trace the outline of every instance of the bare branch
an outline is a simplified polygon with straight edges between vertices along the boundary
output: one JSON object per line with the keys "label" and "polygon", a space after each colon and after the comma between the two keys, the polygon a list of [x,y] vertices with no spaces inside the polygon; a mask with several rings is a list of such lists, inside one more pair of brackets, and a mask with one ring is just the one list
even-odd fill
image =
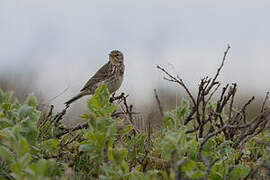
{"label": "bare branch", "polygon": [[163,110],[163,106],[162,108],[161,103],[158,95],[156,89],[154,89],[155,98],[158,106],[161,117],[162,119],[164,115]]}
{"label": "bare branch", "polygon": [[219,83],[218,82],[217,86],[212,93],[211,93],[206,102],[208,104],[210,101],[212,97],[216,92],[218,88],[219,88],[221,84]]}
{"label": "bare branch", "polygon": [[164,79],[170,81],[175,82],[182,86],[185,90],[191,99],[194,105],[196,105],[194,97],[193,97],[188,89],[184,83],[183,80],[178,78],[178,79],[173,76],[170,74],[163,68],[159,66],[157,66],[157,68],[164,72],[169,78],[164,77]]}
{"label": "bare branch", "polygon": [[226,57],[228,53],[230,48],[231,48],[230,45],[228,45],[226,50],[225,50],[221,65],[220,66],[217,71],[216,74],[212,80],[212,81],[210,85],[206,91],[207,95],[208,93],[214,85],[218,83],[219,82],[216,82],[217,77],[218,77],[221,70],[224,65],[224,63],[226,59]]}
{"label": "bare branch", "polygon": [[234,97],[237,89],[236,90],[237,84],[235,83],[231,84],[233,85],[232,90],[233,91],[230,104],[229,111],[229,122],[231,120],[232,116],[232,110],[234,101]]}
{"label": "bare branch", "polygon": [[268,100],[269,96],[269,92],[267,92],[264,100],[261,108],[261,111],[262,113],[265,107],[266,101]]}

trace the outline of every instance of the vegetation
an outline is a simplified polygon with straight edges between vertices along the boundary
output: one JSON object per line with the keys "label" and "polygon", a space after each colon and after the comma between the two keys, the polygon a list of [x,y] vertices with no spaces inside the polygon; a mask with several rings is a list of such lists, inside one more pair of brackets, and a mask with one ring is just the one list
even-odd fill
{"label": "vegetation", "polygon": [[53,114],[53,105],[48,114],[42,114],[37,109],[37,101],[32,94],[21,105],[17,100],[11,101],[12,93],[0,91],[0,179],[126,179],[235,179],[270,179],[270,134],[267,125],[270,113],[270,109],[265,106],[268,94],[262,104],[261,111],[252,120],[246,117],[247,106],[253,101],[253,97],[237,111],[233,106],[237,84],[226,85],[222,90],[217,101],[211,100],[220,85],[216,80],[224,63],[229,47],[224,55],[223,61],[214,78],[205,78],[201,80],[197,96],[192,95],[182,80],[177,76],[173,76],[164,69],[158,66],[166,75],[167,80],[177,83],[184,88],[191,100],[182,100],[180,106],[168,112],[162,112],[162,107],[157,95],[157,99],[163,118],[163,126],[159,129],[153,129],[150,122],[147,123],[146,131],[136,128],[133,122],[137,115],[132,111],[132,107],[127,104],[126,96],[122,94],[118,97],[110,97],[106,85],[100,85],[93,96],[87,101],[88,112],[80,117],[88,122],[71,129],[66,129],[60,126],[60,122],[65,113],[66,109],[57,114]]}

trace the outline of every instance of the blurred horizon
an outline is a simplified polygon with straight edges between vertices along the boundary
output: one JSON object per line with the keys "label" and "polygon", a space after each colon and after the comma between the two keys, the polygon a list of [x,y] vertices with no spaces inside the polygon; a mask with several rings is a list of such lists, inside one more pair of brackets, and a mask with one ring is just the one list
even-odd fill
{"label": "blurred horizon", "polygon": [[89,1],[84,0],[79,2],[61,0],[57,1],[15,0],[1,0],[0,5],[0,87],[11,88],[15,91],[21,89],[23,94],[32,90],[43,98],[45,102],[58,95],[66,89],[65,93],[52,101],[60,110],[63,106],[63,102],[78,92],[84,84],[101,66],[107,62],[109,52],[114,49],[124,52],[126,69],[124,82],[118,93],[125,92],[130,95],[131,102],[138,106],[144,107],[154,98],[152,89],[162,89],[171,94],[176,92],[176,97],[181,96],[182,90],[174,84],[163,80],[163,73],[156,69],[156,65],[160,65],[173,74],[178,74],[194,93],[201,78],[214,75],[221,62],[227,44],[232,45],[219,78],[223,85],[227,83],[238,83],[238,93],[242,96],[255,95],[261,97],[269,90],[270,42],[270,26],[268,22],[270,2],[265,0],[257,1],[235,1],[229,0],[225,2],[207,0],[202,2],[193,0],[189,1],[164,1],[160,0],[140,1],[126,1],[122,0],[110,1],[97,0]]}

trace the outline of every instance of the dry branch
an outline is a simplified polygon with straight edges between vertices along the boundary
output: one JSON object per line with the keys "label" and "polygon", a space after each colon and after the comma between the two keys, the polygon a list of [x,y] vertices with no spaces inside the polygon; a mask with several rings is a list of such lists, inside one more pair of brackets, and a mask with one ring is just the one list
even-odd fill
{"label": "dry branch", "polygon": [[[224,65],[230,46],[228,46],[224,53],[221,64],[218,68],[216,73],[213,78],[206,77],[202,79],[199,85],[197,96],[193,96],[183,81],[179,76],[173,76],[163,68],[159,66],[156,67],[166,74],[164,79],[178,84],[185,89],[185,91],[191,100],[192,104],[191,111],[185,120],[184,118],[184,125],[188,125],[190,121],[194,124],[193,128],[186,131],[186,134],[195,133],[197,137],[202,138],[197,155],[198,160],[202,162],[206,167],[204,179],[208,179],[208,176],[212,167],[219,159],[213,154],[210,160],[203,156],[202,151],[204,146],[209,140],[211,138],[223,133],[225,140],[229,140],[232,141],[232,148],[233,148],[240,153],[235,160],[231,162],[229,170],[225,175],[224,171],[224,178],[228,178],[230,173],[235,165],[239,164],[242,157],[245,145],[249,140],[265,130],[270,114],[270,108],[265,107],[266,103],[269,98],[269,93],[268,91],[265,97],[261,108],[261,112],[254,118],[248,121],[247,119],[246,110],[249,105],[254,101],[255,97],[251,97],[240,109],[241,110],[235,112],[233,107],[234,105],[234,100],[237,89],[237,85],[235,82],[231,85],[227,84],[222,90],[218,100],[216,101],[216,105],[211,104],[211,99],[217,91],[221,84],[217,80]],[[228,117],[223,114],[225,111],[225,107],[228,107]],[[248,177],[252,177],[252,174],[257,172],[259,170],[255,168]],[[181,174],[181,170],[177,170],[174,166],[174,170]],[[204,132],[208,127],[208,133]]]}
{"label": "dry branch", "polygon": [[161,104],[158,94],[157,95],[157,91],[158,90],[154,89],[155,98],[158,106],[161,117],[162,119],[164,115],[163,110],[163,106],[162,108]]}

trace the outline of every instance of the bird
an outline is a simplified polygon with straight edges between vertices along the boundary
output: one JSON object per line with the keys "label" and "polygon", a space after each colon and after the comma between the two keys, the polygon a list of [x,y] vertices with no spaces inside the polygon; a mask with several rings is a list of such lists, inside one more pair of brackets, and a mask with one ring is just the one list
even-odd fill
{"label": "bird", "polygon": [[67,107],[72,103],[77,100],[84,96],[89,95],[93,95],[98,85],[104,83],[107,87],[110,94],[112,94],[119,89],[123,81],[125,68],[124,61],[124,56],[122,52],[118,50],[112,50],[109,55],[109,61],[105,64],[90,78],[77,95],[73,97],[69,100],[64,103]]}

